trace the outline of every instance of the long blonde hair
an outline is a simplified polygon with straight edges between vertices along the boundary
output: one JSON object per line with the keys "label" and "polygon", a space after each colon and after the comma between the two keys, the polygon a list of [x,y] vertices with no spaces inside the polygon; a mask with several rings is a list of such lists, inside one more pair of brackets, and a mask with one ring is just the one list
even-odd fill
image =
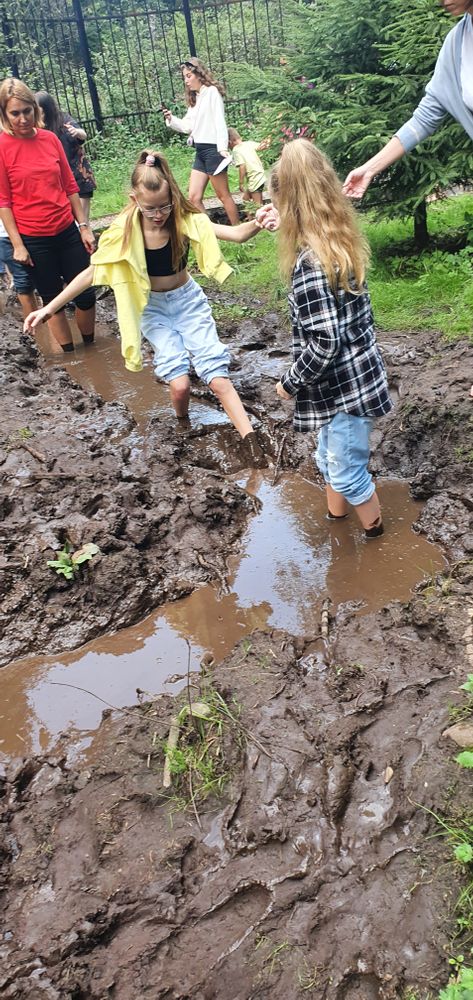
{"label": "long blonde hair", "polygon": [[[159,152],[144,149],[140,154],[134,168],[131,179],[132,194],[140,188],[150,192],[159,192],[165,183],[169,186],[170,200],[173,206],[167,225],[170,235],[173,269],[177,272],[186,247],[186,239],[182,232],[182,217],[188,213],[199,214],[199,210],[182,194],[171,171],[166,159]],[[130,201],[123,211],[127,216],[125,224],[122,245],[122,253],[129,246],[134,218],[139,209],[134,199],[130,195]],[[148,157],[154,159],[154,165],[148,165],[146,161]]]}
{"label": "long blonde hair", "polygon": [[43,112],[36,100],[34,94],[23,82],[14,77],[10,77],[3,80],[0,86],[0,119],[2,130],[13,136],[13,133],[6,112],[8,103],[11,98],[15,98],[24,103],[33,107],[34,111],[34,128],[44,128]]}
{"label": "long blonde hair", "polygon": [[[181,64],[181,70],[185,67],[191,68],[203,85],[208,86],[215,86],[223,98],[225,95],[225,87],[213,77],[212,73],[205,66],[197,57],[190,57]],[[185,84],[185,96],[186,104],[191,107],[195,106],[197,98],[196,92],[192,90]]]}
{"label": "long blonde hair", "polygon": [[281,269],[284,276],[290,279],[299,251],[306,249],[311,250],[320,263],[334,292],[339,287],[349,291],[362,291],[369,254],[368,246],[361,234],[353,207],[343,194],[341,184],[332,166],[319,149],[306,139],[296,139],[286,144],[271,174],[270,186],[280,215],[279,246]]}

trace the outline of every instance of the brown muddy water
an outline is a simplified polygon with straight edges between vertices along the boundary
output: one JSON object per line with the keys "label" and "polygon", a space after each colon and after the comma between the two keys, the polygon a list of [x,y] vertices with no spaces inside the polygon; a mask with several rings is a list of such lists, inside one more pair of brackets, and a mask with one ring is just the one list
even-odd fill
{"label": "brown muddy water", "polygon": [[[257,628],[279,627],[306,637],[317,631],[323,598],[330,597],[332,614],[346,602],[354,603],[360,614],[376,610],[392,600],[406,600],[417,582],[446,564],[439,550],[411,529],[422,507],[409,498],[407,485],[394,481],[380,482],[379,489],[387,531],[382,540],[365,541],[354,517],[336,525],[326,521],[322,489],[295,473],[284,473],[273,486],[272,470],[238,478],[238,483],[262,502],[260,512],[253,517],[242,539],[240,555],[229,561],[229,593],[219,593],[211,586],[203,586],[188,597],[161,607],[140,623],[84,645],[75,651],[44,657],[33,656],[16,661],[2,670],[2,707],[0,713],[0,758],[49,751],[62,732],[67,731],[73,757],[85,750],[99,724],[105,705],[120,707],[135,702],[137,688],[152,694],[177,691],[188,668],[197,670],[203,657],[220,663],[237,642]],[[167,388],[155,381],[149,362],[140,374],[127,373],[121,360],[119,342],[103,325],[98,332],[97,345],[91,352],[80,345],[71,359],[60,354],[60,362],[84,388],[98,393],[107,401],[124,401],[137,421],[136,438],[137,449],[148,419],[160,411],[172,412]],[[226,422],[226,416],[204,401],[192,400],[191,423]],[[38,343],[51,365],[58,361],[58,350],[45,328],[38,334]]]}

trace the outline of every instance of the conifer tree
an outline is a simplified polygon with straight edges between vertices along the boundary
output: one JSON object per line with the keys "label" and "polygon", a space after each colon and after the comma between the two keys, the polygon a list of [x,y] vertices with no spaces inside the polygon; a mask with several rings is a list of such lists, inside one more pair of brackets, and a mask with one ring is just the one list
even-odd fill
{"label": "conifer tree", "polygon": [[[390,0],[389,4],[375,4],[368,0],[319,0],[315,3],[296,3],[286,21],[291,32],[289,63],[291,75],[301,80],[301,101],[316,109],[319,124],[317,140],[330,157],[341,176],[373,155],[412,115],[432,74],[443,39],[456,22],[443,12],[433,0]],[[414,215],[416,243],[423,246],[427,239],[425,198],[433,192],[473,177],[473,153],[471,140],[448,115],[436,133],[373,182],[364,199],[364,204],[375,205],[385,214]]]}

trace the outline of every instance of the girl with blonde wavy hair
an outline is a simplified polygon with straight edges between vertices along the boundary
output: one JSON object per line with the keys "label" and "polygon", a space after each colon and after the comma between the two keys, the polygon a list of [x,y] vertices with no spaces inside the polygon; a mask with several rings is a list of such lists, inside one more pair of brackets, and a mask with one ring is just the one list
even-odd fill
{"label": "girl with blonde wavy hair", "polygon": [[244,453],[252,465],[266,464],[249,419],[238,394],[228,376],[230,357],[228,349],[219,339],[207,297],[186,269],[189,246],[193,249],[200,272],[222,283],[233,271],[221,255],[218,239],[242,243],[254,236],[261,227],[253,220],[234,227],[213,224],[205,214],[199,212],[180,190],[165,158],[158,151],[142,150],[133,171],[128,205],[101,237],[98,249],[91,259],[91,265],[78,276],[44,308],[32,312],[25,321],[25,330],[33,330],[83,290],[93,285],[109,285],[114,290],[125,365],[131,372],[142,369],[141,340],[142,334],[153,347],[156,376],[169,383],[171,400],[178,419],[188,424],[191,366],[217,397],[245,444]]}
{"label": "girl with blonde wavy hair", "polygon": [[225,92],[223,85],[218,82],[199,59],[192,57],[183,63],[181,67],[185,90],[185,98],[188,109],[184,117],[180,118],[164,107],[162,109],[167,126],[179,132],[189,135],[188,143],[194,146],[196,153],[189,180],[189,199],[201,212],[205,211],[203,196],[209,179],[217,197],[222,203],[232,226],[239,223],[238,210],[229,191],[227,173],[231,160],[228,148],[228,132],[225,116],[223,99]]}
{"label": "girl with blonde wavy hair", "polygon": [[368,467],[370,451],[369,440],[373,419],[389,412],[392,407],[388,392],[385,368],[376,342],[370,299],[365,280],[368,250],[358,228],[354,211],[342,192],[341,184],[326,157],[307,140],[297,139],[287,144],[272,172],[270,186],[273,204],[258,210],[257,219],[266,229],[279,230],[279,250],[282,273],[291,281],[290,303],[293,333],[293,364],[276,385],[277,394],[284,400],[295,399],[294,426],[297,431],[318,431],[316,462],[325,480],[329,520],[338,520],[347,516],[350,505],[354,507],[368,538],[379,537],[384,531],[379,501]]}

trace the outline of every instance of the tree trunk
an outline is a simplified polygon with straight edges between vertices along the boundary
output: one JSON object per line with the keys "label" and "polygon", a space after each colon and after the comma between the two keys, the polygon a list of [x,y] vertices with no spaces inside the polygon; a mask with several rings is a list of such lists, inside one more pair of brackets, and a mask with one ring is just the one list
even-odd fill
{"label": "tree trunk", "polygon": [[427,205],[425,199],[416,207],[414,214],[414,241],[417,248],[422,249],[427,246],[429,239],[427,224]]}

